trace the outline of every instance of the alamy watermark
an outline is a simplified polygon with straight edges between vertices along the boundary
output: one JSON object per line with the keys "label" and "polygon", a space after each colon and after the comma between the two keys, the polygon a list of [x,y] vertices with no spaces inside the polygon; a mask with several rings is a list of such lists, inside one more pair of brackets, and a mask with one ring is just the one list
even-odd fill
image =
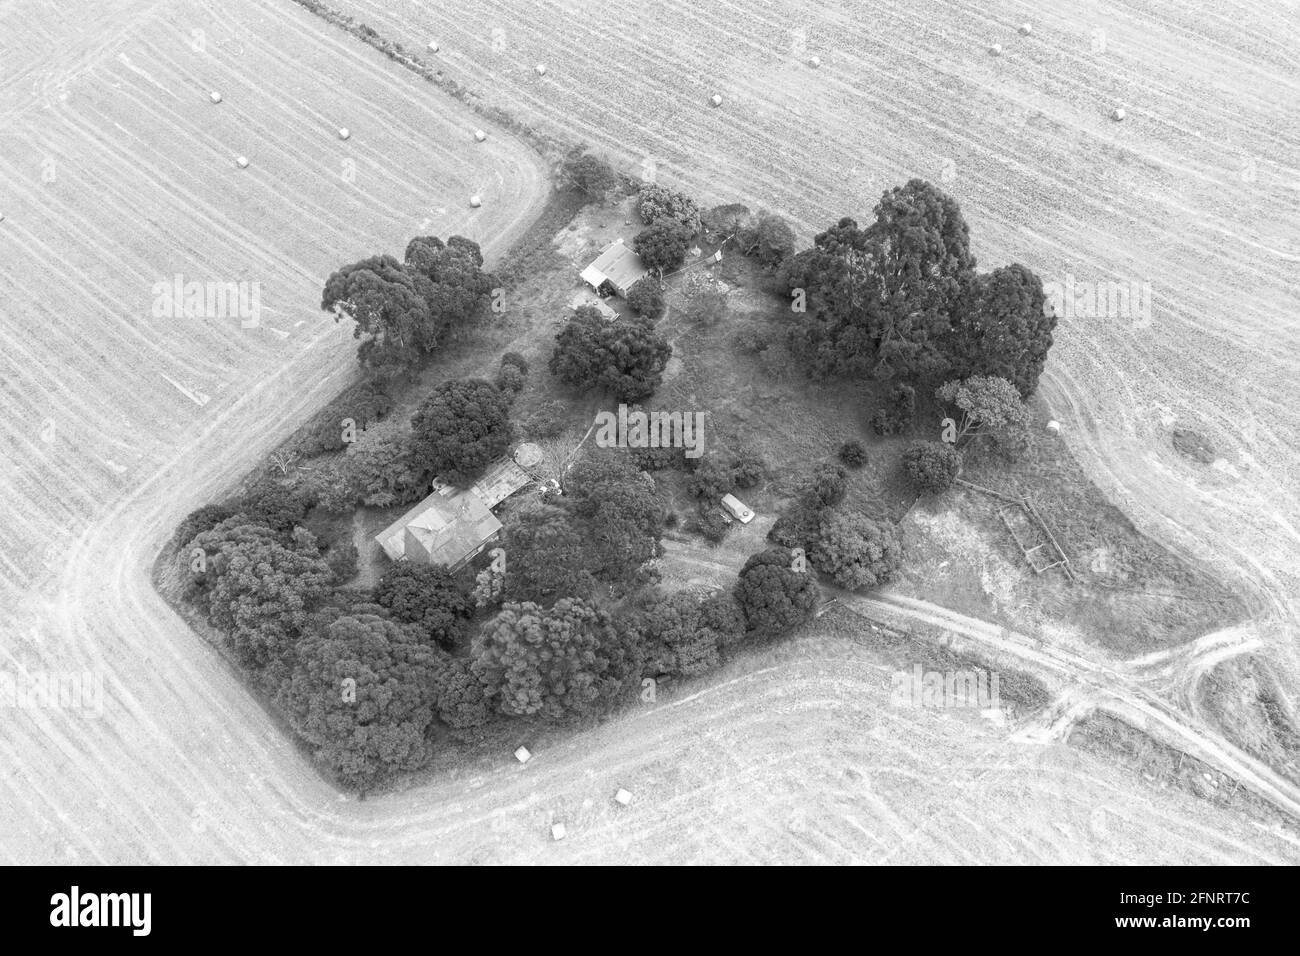
{"label": "alamy watermark", "polygon": [[984,710],[1000,709],[999,678],[998,672],[979,669],[947,671],[926,671],[919,662],[910,670],[894,671],[891,682],[891,702],[894,706],[944,709],[965,708]]}
{"label": "alamy watermark", "polygon": [[619,404],[618,412],[604,411],[597,413],[595,440],[597,446],[604,448],[683,448],[686,458],[699,458],[703,455],[704,412],[659,412],[629,411],[627,404]]}
{"label": "alamy watermark", "polygon": [[42,709],[71,711],[85,717],[97,719],[103,715],[103,678],[101,674],[86,672],[39,671],[16,674],[0,671],[0,710],[11,708],[30,710]]}
{"label": "alamy watermark", "polygon": [[1152,308],[1151,282],[1138,280],[1120,281],[1111,280],[1099,281],[1079,280],[1071,273],[1066,273],[1064,282],[1044,282],[1045,310],[1059,318],[1101,318],[1126,320],[1135,328],[1146,328],[1151,324]]}
{"label": "alamy watermark", "polygon": [[178,272],[169,280],[162,280],[153,284],[151,314],[156,318],[239,318],[241,328],[257,328],[260,324],[261,305],[260,282],[243,280],[232,282],[187,280]]}

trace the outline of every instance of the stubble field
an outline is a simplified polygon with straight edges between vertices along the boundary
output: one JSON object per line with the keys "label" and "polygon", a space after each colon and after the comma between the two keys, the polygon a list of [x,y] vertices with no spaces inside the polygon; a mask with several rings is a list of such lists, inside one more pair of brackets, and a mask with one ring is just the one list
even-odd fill
{"label": "stubble field", "polygon": [[[314,308],[321,280],[337,262],[401,246],[435,204],[449,210],[429,231],[466,233],[499,250],[537,204],[539,172],[517,146],[471,174],[445,138],[471,116],[292,4],[121,4],[43,34],[8,31],[0,90],[2,285],[21,308],[5,312],[5,494],[6,587],[30,595],[4,653],[30,667],[102,669],[110,698],[98,722],[55,712],[20,712],[0,740],[5,861],[288,861],[307,860],[1294,862],[1296,838],[1180,794],[1153,790],[1128,770],[1069,749],[1016,744],[976,722],[884,709],[888,682],[842,632],[740,662],[699,689],[547,747],[527,769],[503,759],[410,792],[356,804],[326,787],[230,675],[148,588],[148,563],[180,514],[219,491],[346,379],[350,341]],[[795,220],[804,239],[844,213],[865,219],[881,190],[915,175],[937,180],[962,202],[984,268],[1020,260],[1049,280],[1149,280],[1154,304],[1150,325],[1108,319],[1064,321],[1043,389],[1076,455],[1140,526],[1253,587],[1268,653],[1294,668],[1299,518],[1292,498],[1300,433],[1289,399],[1296,351],[1297,135],[1287,110],[1299,87],[1281,36],[1298,28],[1294,6],[1066,4],[880,4],[394,3],[349,1],[343,9],[413,49],[436,37],[446,72],[492,103],[712,200],[767,206]],[[183,328],[144,320],[150,284],[179,270],[235,278],[266,258],[263,300],[286,339],[213,321]],[[381,165],[364,201],[338,186],[339,124]],[[1170,428],[1185,423],[1208,431],[1224,459],[1210,470],[1182,460],[1167,446]],[[461,198],[496,186],[482,218],[462,219]],[[210,63],[185,46],[195,26],[209,29]],[[615,815],[607,796],[618,785],[636,793],[628,813]],[[569,820],[566,843],[547,842],[547,822]],[[255,96],[244,123],[219,111]],[[18,642],[17,625],[46,630],[45,640]],[[158,372],[211,399],[199,407]],[[206,103],[208,85],[232,91],[220,108]],[[56,183],[39,179],[47,155],[56,157]],[[62,541],[43,570],[29,558]],[[1129,110],[1123,125],[1106,119],[1115,104]]]}

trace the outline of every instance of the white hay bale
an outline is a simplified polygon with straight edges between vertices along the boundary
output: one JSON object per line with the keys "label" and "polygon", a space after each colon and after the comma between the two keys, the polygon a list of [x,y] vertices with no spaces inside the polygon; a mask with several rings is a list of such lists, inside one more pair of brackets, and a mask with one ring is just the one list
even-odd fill
{"label": "white hay bale", "polygon": [[440,48],[438,43],[435,41],[430,41],[427,45],[428,51],[432,53],[438,53]]}
{"label": "white hay bale", "polygon": [[1002,45],[998,43],[994,43],[989,48],[990,55],[995,56],[1000,56],[1002,52]]}
{"label": "white hay bale", "polygon": [[711,98],[710,103],[715,107],[721,107],[723,100],[720,94],[714,94]]}
{"label": "white hay bale", "polygon": [[1110,118],[1115,121],[1123,121],[1126,116],[1126,112],[1123,108],[1115,107],[1110,114]]}
{"label": "white hay bale", "polygon": [[521,764],[526,764],[531,757],[529,750],[525,746],[520,746],[514,753],[514,755]]}
{"label": "white hay bale", "polygon": [[566,835],[566,829],[563,823],[554,823],[551,828],[551,833],[553,840],[558,841],[563,840]]}
{"label": "white hay bale", "polygon": [[0,213],[0,222],[3,222],[5,218],[5,214],[4,213]]}
{"label": "white hay bale", "polygon": [[221,93],[217,91],[212,91],[209,95],[210,100],[213,104],[217,104],[221,103],[223,98]]}
{"label": "white hay bale", "polygon": [[1060,433],[1061,427],[1060,423],[1056,420],[1052,420],[1047,423],[1046,427],[1049,432],[1055,435]]}
{"label": "white hay bale", "polygon": [[630,804],[633,795],[627,790],[623,788],[619,788],[615,795],[615,800],[621,805],[626,806]]}
{"label": "white hay bale", "polygon": [[1023,36],[1029,36],[1032,32],[1032,27],[1030,23],[1026,22],[1021,24],[1017,31]]}
{"label": "white hay bale", "polygon": [[239,156],[236,160],[236,165],[240,168],[247,168],[249,164],[249,160],[244,156]]}
{"label": "white hay bale", "polygon": [[477,142],[482,142],[486,139],[487,135],[485,131],[481,129],[477,129],[474,133],[474,137]]}
{"label": "white hay bale", "polygon": [[547,70],[545,65],[540,63],[536,65],[535,69],[538,76],[544,76]]}
{"label": "white hay bale", "polygon": [[476,194],[469,197],[469,203],[472,208],[477,208],[481,207],[482,203],[481,197]]}
{"label": "white hay bale", "polygon": [[816,68],[820,67],[821,61],[819,56],[812,56],[808,62],[811,67]]}
{"label": "white hay bale", "polygon": [[350,130],[345,127],[338,130],[338,135],[341,140],[348,140],[350,137]]}

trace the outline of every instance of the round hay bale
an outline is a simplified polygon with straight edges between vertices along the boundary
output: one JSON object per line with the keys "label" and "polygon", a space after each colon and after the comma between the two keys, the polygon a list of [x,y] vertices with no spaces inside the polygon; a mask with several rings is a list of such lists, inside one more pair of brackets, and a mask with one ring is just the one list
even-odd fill
{"label": "round hay bale", "polygon": [[995,56],[1000,56],[1002,52],[1002,45],[998,43],[994,43],[989,48],[990,55]]}
{"label": "round hay bale", "polygon": [[3,222],[5,218],[5,214],[1,212],[0,213],[0,222]]}
{"label": "round hay bale", "polygon": [[428,51],[432,53],[438,53],[440,48],[438,43],[435,41],[430,41],[427,45]]}
{"label": "round hay bale", "polygon": [[469,198],[469,203],[472,208],[479,208],[482,204],[481,198],[477,193]]}
{"label": "round hay bale", "polygon": [[547,70],[545,65],[540,63],[536,65],[535,69],[538,76],[544,76]]}
{"label": "round hay bale", "polygon": [[1023,36],[1029,36],[1032,32],[1032,27],[1030,23],[1026,22],[1021,24],[1017,31]]}
{"label": "round hay bale", "polygon": [[814,68],[820,67],[821,61],[819,56],[812,56],[809,61],[809,65]]}
{"label": "round hay bale", "polygon": [[477,129],[474,133],[474,137],[476,141],[481,142],[485,141],[487,135],[485,131],[481,129]]}
{"label": "round hay bale", "polygon": [[346,127],[338,129],[338,135],[341,140],[346,140],[350,138],[350,131]]}
{"label": "round hay bale", "polygon": [[1110,112],[1110,118],[1115,121],[1123,121],[1126,116],[1126,112],[1123,108],[1117,107]]}
{"label": "round hay bale", "polygon": [[1047,431],[1055,435],[1060,433],[1061,427],[1060,423],[1056,420],[1052,420],[1047,423],[1046,427]]}
{"label": "round hay bale", "polygon": [[723,100],[720,94],[715,94],[711,97],[710,101],[713,107],[721,107]]}
{"label": "round hay bale", "polygon": [[244,156],[240,156],[236,158],[236,164],[240,169],[249,167],[249,160]]}
{"label": "round hay bale", "polygon": [[217,91],[212,91],[209,95],[210,100],[213,104],[217,104],[221,103],[223,98],[221,93]]}

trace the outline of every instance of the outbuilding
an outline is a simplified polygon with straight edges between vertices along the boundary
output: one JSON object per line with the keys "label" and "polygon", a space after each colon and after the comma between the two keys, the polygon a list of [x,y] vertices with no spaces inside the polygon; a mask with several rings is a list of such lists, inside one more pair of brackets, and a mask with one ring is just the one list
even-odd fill
{"label": "outbuilding", "polygon": [[625,297],[633,284],[649,274],[639,255],[619,238],[609,245],[581,274],[581,278],[599,294],[613,294]]}

